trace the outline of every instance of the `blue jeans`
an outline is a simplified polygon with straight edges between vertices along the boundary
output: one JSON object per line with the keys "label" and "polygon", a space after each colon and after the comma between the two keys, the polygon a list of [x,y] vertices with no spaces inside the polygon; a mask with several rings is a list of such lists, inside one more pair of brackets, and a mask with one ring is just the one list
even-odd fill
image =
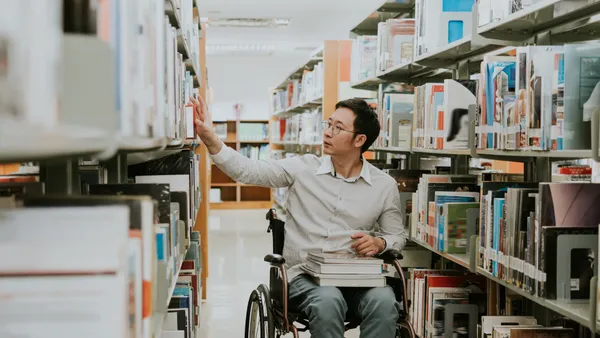
{"label": "blue jeans", "polygon": [[309,275],[300,275],[292,280],[289,285],[289,293],[290,307],[307,315],[309,319],[311,338],[344,338],[344,322],[347,312],[357,318],[361,319],[360,338],[396,338],[396,325],[401,307],[395,298],[395,294],[390,286],[379,288],[341,288],[317,285]]}

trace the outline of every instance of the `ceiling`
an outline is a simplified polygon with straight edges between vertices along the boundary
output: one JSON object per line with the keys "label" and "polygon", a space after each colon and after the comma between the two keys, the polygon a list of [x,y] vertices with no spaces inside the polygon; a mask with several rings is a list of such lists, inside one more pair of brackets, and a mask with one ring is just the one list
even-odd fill
{"label": "ceiling", "polygon": [[[199,7],[201,16],[211,18],[278,18],[291,19],[291,25],[286,28],[248,28],[208,27],[207,32],[207,44],[251,44],[268,45],[275,50],[264,55],[273,56],[295,54],[309,55],[310,51],[322,45],[324,40],[333,39],[348,39],[350,30],[384,2],[384,0],[305,0],[301,1],[281,0],[199,0]],[[238,51],[235,55],[244,55]],[[256,51],[250,53],[256,55]]]}

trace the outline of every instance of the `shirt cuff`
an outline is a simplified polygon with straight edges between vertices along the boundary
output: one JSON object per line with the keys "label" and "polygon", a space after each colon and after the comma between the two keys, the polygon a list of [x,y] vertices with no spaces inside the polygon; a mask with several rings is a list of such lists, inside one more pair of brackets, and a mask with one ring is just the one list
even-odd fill
{"label": "shirt cuff", "polygon": [[211,159],[215,162],[214,163],[218,165],[223,164],[228,161],[231,157],[232,155],[231,151],[233,150],[224,143],[222,143],[222,147],[220,151],[217,153],[213,155],[211,155]]}
{"label": "shirt cuff", "polygon": [[382,252],[380,253],[384,253],[392,249],[395,242],[392,236],[379,236],[385,240],[386,246]]}

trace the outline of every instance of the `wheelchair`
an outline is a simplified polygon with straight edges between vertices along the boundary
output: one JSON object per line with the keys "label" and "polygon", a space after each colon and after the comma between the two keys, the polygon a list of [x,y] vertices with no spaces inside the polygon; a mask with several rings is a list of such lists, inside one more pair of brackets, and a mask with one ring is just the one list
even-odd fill
{"label": "wheelchair", "polygon": [[[272,233],[273,241],[273,253],[265,256],[264,260],[271,265],[269,287],[263,284],[252,291],[248,301],[245,326],[245,338],[278,338],[291,332],[295,338],[299,338],[299,332],[305,332],[309,330],[308,318],[303,314],[292,310],[288,304],[288,282],[284,259],[282,255],[284,243],[284,222],[277,218],[275,209],[270,209],[266,217],[269,222],[267,232]],[[415,338],[414,330],[408,319],[408,312],[409,304],[406,291],[404,274],[399,262],[403,258],[397,250],[391,250],[379,256],[387,265],[393,265],[401,279],[387,277],[387,284],[391,286],[394,291],[396,298],[403,306],[397,323],[396,338]],[[348,313],[345,323],[345,331],[356,328],[360,325],[360,318],[353,318]]]}

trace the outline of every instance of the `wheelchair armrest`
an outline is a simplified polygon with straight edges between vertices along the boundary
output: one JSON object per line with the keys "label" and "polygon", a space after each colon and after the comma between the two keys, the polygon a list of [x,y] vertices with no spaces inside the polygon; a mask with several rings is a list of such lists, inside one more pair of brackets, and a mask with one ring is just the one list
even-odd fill
{"label": "wheelchair armrest", "polygon": [[264,261],[269,263],[272,265],[281,265],[285,263],[285,259],[283,256],[276,254],[269,254],[264,257]]}
{"label": "wheelchair armrest", "polygon": [[385,263],[391,264],[396,260],[402,260],[403,258],[402,254],[398,250],[394,249],[391,249],[377,256],[379,257],[379,258],[384,260]]}

